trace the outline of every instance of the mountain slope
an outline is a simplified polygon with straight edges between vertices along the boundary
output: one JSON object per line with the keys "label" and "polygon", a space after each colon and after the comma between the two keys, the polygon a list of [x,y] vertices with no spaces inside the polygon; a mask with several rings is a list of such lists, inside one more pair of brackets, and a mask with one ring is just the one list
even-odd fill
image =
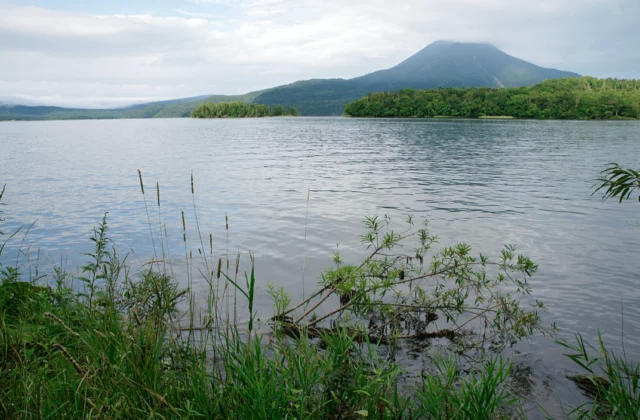
{"label": "mountain slope", "polygon": [[233,101],[254,102],[271,106],[280,105],[297,108],[302,115],[342,115],[345,105],[372,92],[396,90],[404,88],[422,89],[444,87],[506,87],[531,86],[546,80],[580,76],[575,73],[540,67],[509,55],[488,43],[466,43],[446,41],[436,41],[394,67],[351,79],[317,79],[302,81],[261,91],[236,96],[218,95],[189,98],[143,104],[121,109],[101,110],[86,110],[49,107],[0,107],[0,119],[41,119],[186,117],[195,108],[205,102],[228,102]]}
{"label": "mountain slope", "polygon": [[310,80],[270,89],[256,98],[256,102],[268,105],[281,104],[295,107],[304,115],[340,115],[346,103],[372,92],[413,88],[420,89],[446,87],[505,87],[532,86],[545,80],[580,76],[575,73],[540,67],[509,55],[490,44],[482,43],[466,43],[443,41],[436,41],[391,69],[377,71],[363,76],[347,80],[341,79]]}
{"label": "mountain slope", "polygon": [[465,43],[445,41],[436,41],[417,53],[391,69],[379,71],[350,80],[356,82],[370,84],[388,84],[396,89],[405,87],[420,88],[449,87],[512,87],[533,85],[549,79],[580,76],[575,73],[543,68],[511,56],[488,43]]}

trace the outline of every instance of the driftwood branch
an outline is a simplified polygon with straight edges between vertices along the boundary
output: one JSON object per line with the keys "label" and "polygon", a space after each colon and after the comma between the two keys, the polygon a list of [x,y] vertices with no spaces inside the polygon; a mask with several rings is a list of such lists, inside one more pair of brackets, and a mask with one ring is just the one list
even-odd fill
{"label": "driftwood branch", "polygon": [[[418,340],[438,338],[445,338],[452,340],[463,335],[448,329],[444,329],[431,332],[420,332],[410,335],[394,336],[376,335],[364,333],[354,329],[348,328],[347,332],[355,341],[360,343],[365,342],[384,344],[390,344],[395,341],[400,340]],[[286,323],[281,326],[281,331],[285,334],[291,337],[298,338],[305,335],[309,338],[318,338],[322,339],[325,336],[335,335],[339,333],[335,328],[313,327],[300,327],[293,323]]]}

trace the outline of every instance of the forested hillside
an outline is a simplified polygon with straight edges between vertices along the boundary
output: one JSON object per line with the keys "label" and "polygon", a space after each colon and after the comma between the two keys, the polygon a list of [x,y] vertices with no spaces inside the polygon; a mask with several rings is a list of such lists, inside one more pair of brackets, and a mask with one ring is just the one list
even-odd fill
{"label": "forested hillside", "polygon": [[587,77],[550,80],[531,87],[509,88],[454,88],[421,90],[405,89],[394,92],[386,92],[372,93],[345,106],[345,115],[356,117],[434,117],[439,116],[472,118],[498,116],[534,119],[607,119],[638,118],[640,113],[640,80],[599,79]]}
{"label": "forested hillside", "polygon": [[464,87],[506,87],[529,86],[545,80],[580,76],[575,73],[541,67],[509,55],[492,45],[485,43],[468,43],[444,41],[436,41],[396,66],[389,69],[377,71],[363,76],[347,80],[343,79],[317,79],[299,82],[267,90],[256,98],[256,102],[269,105],[281,104],[298,108],[303,115],[341,115],[347,103],[372,92],[395,90],[410,88],[416,89]]}

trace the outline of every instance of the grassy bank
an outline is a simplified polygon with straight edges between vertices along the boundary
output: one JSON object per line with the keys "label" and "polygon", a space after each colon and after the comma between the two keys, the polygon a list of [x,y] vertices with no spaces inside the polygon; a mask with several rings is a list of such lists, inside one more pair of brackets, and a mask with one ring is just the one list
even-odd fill
{"label": "grassy bank", "polygon": [[[273,309],[269,332],[255,330],[255,292],[258,274],[251,270],[243,277],[238,271],[240,255],[229,265],[222,257],[198,258],[187,251],[186,229],[183,224],[188,285],[182,290],[172,275],[171,259],[164,252],[167,237],[151,237],[158,254],[150,263],[133,268],[110,240],[107,216],[93,231],[92,246],[79,276],[57,268],[52,273],[28,275],[13,265],[0,265],[0,418],[325,418],[329,419],[390,418],[471,419],[517,418],[526,416],[510,386],[511,361],[501,358],[500,351],[543,330],[539,313],[543,304],[530,307],[524,303],[532,292],[528,282],[538,269],[534,262],[506,246],[495,260],[476,254],[465,244],[436,250],[437,240],[425,224],[408,219],[406,231],[391,231],[385,218],[367,217],[362,238],[368,253],[362,260],[349,265],[336,253],[332,267],[324,272],[315,292],[295,305],[284,290],[270,285]],[[580,338],[570,357],[588,370],[581,383],[593,385],[594,404],[579,408],[588,416],[619,418],[638,412],[638,368],[600,349],[605,356],[595,360]],[[414,384],[400,384],[402,369],[388,354],[408,341],[416,344],[441,343],[442,352],[430,355],[430,365]],[[197,272],[208,287],[206,297],[195,294],[191,285]],[[149,224],[155,218],[154,211],[139,177]],[[209,237],[192,238],[204,250]],[[596,371],[601,362],[605,372]],[[337,296],[340,304],[329,303]],[[193,209],[197,221],[195,194]],[[246,306],[245,314],[235,313]]]}

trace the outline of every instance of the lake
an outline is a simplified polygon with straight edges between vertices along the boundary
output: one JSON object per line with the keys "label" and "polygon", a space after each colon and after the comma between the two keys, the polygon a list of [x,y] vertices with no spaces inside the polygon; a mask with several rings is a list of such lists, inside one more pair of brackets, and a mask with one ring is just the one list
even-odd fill
{"label": "lake", "polygon": [[[236,120],[193,120],[187,119],[19,122],[0,123],[0,186],[6,182],[3,231],[10,232],[24,224],[35,223],[27,235],[14,238],[1,258],[33,272],[37,263],[40,274],[61,263],[74,273],[91,249],[91,231],[107,211],[113,240],[120,251],[129,253],[129,263],[142,264],[155,256],[137,170],[142,170],[152,230],[157,229],[156,181],[161,189],[161,218],[166,224],[169,249],[177,267],[184,266],[181,211],[185,212],[189,250],[197,257],[199,244],[189,179],[193,171],[198,221],[207,253],[209,233],[213,235],[214,255],[255,252],[260,316],[272,314],[266,282],[283,287],[298,301],[304,291],[309,295],[322,270],[331,266],[333,253],[338,250],[346,262],[355,262],[367,252],[359,240],[365,215],[389,215],[392,225],[400,227],[407,214],[428,219],[441,247],[463,241],[485,255],[498,256],[503,244],[512,244],[539,264],[541,270],[532,278],[533,296],[546,303],[545,324],[555,321],[566,338],[577,330],[593,341],[599,329],[613,350],[620,349],[623,332],[628,357],[640,359],[640,228],[638,220],[640,205],[634,199],[620,204],[590,194],[597,174],[609,161],[637,169],[640,165],[640,122],[500,121],[443,120],[365,120],[337,118],[277,118]],[[548,338],[539,337],[517,346],[516,353],[531,389],[531,404],[538,403],[553,412],[558,406],[558,399],[577,401],[580,393],[563,375],[576,369],[562,355],[563,351]],[[206,287],[194,274],[194,289]],[[225,231],[225,214],[229,219],[229,230]]]}

